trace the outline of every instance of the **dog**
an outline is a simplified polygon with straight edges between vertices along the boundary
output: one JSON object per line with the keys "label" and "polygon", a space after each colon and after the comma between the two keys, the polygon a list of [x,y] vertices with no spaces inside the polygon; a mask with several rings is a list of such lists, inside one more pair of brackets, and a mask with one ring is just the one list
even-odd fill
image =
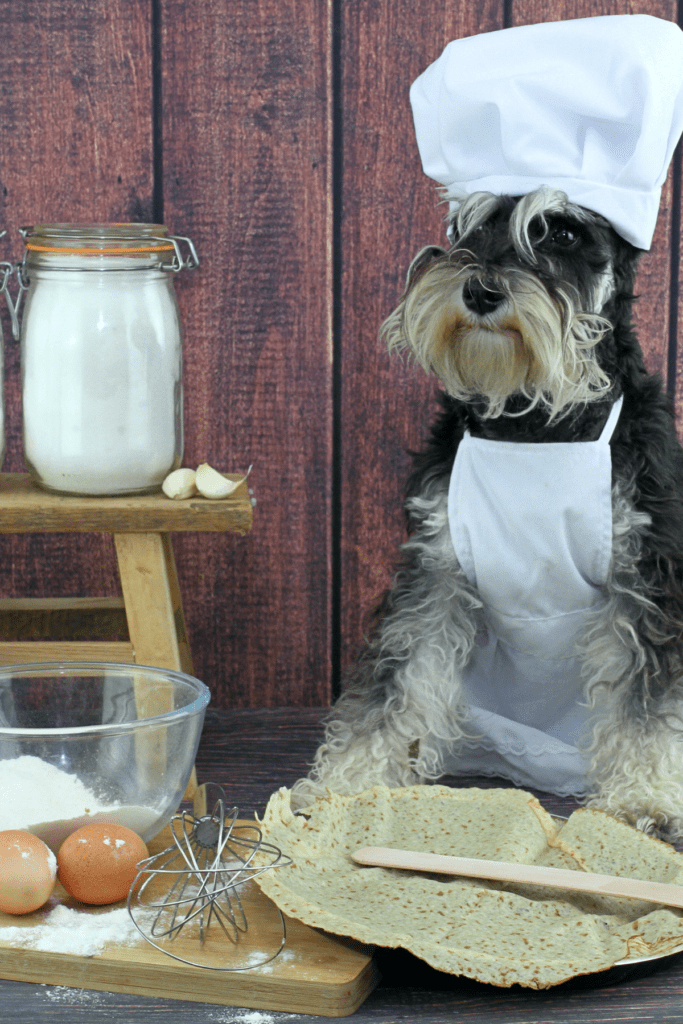
{"label": "dog", "polygon": [[[458,773],[463,753],[477,743],[482,716],[492,715],[468,694],[468,674],[497,629],[495,603],[465,569],[455,549],[448,503],[454,464],[466,437],[480,439],[495,452],[558,453],[571,457],[598,443],[612,419],[606,497],[612,507],[603,578],[578,580],[593,596],[569,640],[578,689],[562,714],[575,725],[582,784],[562,790],[641,829],[673,841],[683,836],[683,451],[677,440],[672,406],[658,377],[647,373],[632,322],[633,287],[641,251],[618,234],[604,217],[570,202],[563,192],[545,186],[520,197],[479,192],[460,198],[449,216],[449,248],[427,246],[412,262],[404,295],[381,329],[392,351],[407,350],[423,369],[438,376],[443,386],[439,416],[409,478],[405,505],[408,533],[395,579],[375,613],[372,632],[326,722],[326,733],[308,776],[293,787],[292,806],[301,810],[328,790],[349,794],[380,784],[398,788]],[[518,600],[534,600],[529,590],[554,571],[552,553],[546,569],[524,561],[523,544]],[[506,677],[483,680],[485,694],[495,685],[509,703],[508,716],[524,725],[522,688],[506,696]],[[551,711],[567,694],[554,691],[553,673],[535,685]],[[533,776],[534,749],[526,756]]]}

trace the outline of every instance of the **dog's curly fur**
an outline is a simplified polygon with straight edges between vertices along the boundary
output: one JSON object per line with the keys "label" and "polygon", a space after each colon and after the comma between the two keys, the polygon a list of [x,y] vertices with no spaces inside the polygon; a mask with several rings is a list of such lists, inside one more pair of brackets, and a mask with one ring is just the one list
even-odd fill
{"label": "dog's curly fur", "polygon": [[435,779],[443,774],[442,750],[468,741],[468,710],[460,683],[482,618],[482,601],[458,564],[447,521],[447,490],[457,448],[465,430],[484,438],[521,441],[589,441],[598,438],[615,399],[623,394],[623,408],[612,440],[613,548],[605,594],[579,644],[586,697],[595,718],[584,746],[590,758],[587,803],[671,839],[683,837],[683,451],[677,441],[672,407],[657,377],[648,375],[631,321],[635,272],[641,252],[620,237],[602,217],[570,204],[564,194],[544,188],[521,198],[478,193],[461,203],[451,220],[452,248],[427,247],[413,261],[405,294],[383,327],[391,349],[407,348],[427,371],[436,372],[443,382],[442,409],[407,486],[406,508],[409,536],[395,581],[376,613],[374,631],[328,719],[326,735],[309,776],[294,787],[293,803],[300,808],[328,789],[354,793],[378,782],[394,787]]}

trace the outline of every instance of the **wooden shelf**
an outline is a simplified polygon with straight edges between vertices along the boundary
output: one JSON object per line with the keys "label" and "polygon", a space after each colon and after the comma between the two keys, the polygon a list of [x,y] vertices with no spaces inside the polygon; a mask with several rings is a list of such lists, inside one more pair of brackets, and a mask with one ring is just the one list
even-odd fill
{"label": "wooden shelf", "polygon": [[[200,497],[179,501],[168,499],[161,491],[152,494],[114,497],[88,497],[56,494],[42,489],[36,485],[28,474],[0,473],[0,533],[102,532],[115,533],[160,533],[184,531],[234,532],[245,535],[252,528],[252,506],[246,483],[242,483],[229,498],[216,501]],[[239,474],[227,474],[234,479],[239,479]]]}

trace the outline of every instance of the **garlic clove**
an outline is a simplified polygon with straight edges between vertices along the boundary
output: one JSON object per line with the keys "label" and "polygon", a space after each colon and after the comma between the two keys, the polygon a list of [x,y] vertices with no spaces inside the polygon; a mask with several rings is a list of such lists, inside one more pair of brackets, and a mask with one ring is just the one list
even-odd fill
{"label": "garlic clove", "polygon": [[196,470],[196,485],[200,494],[206,498],[218,500],[228,497],[245,480],[246,475],[237,480],[229,479],[206,463],[202,463]]}
{"label": "garlic clove", "polygon": [[162,484],[162,490],[167,497],[176,500],[180,500],[190,498],[198,493],[198,489],[196,483],[196,475],[195,471],[189,468],[180,468],[170,473],[165,479]]}

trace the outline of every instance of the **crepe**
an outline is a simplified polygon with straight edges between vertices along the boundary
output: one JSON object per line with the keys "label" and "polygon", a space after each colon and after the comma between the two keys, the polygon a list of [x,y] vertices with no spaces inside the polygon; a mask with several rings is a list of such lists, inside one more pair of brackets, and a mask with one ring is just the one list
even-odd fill
{"label": "crepe", "polygon": [[362,866],[351,861],[351,853],[362,846],[385,846],[452,855],[537,864],[683,884],[683,854],[600,811],[580,808],[564,824],[556,822],[530,793],[509,789],[453,789],[438,785],[390,789],[380,785],[354,797],[330,793],[307,808],[305,816],[291,813],[289,790],[281,789],[270,798],[262,824],[265,838],[280,847],[293,863],[257,877],[258,885],[283,912],[314,927],[374,945],[406,949],[439,970],[503,987],[517,984],[541,990],[579,975],[605,970],[627,957],[662,955],[683,946],[683,911],[629,899],[568,893],[555,889]]}

